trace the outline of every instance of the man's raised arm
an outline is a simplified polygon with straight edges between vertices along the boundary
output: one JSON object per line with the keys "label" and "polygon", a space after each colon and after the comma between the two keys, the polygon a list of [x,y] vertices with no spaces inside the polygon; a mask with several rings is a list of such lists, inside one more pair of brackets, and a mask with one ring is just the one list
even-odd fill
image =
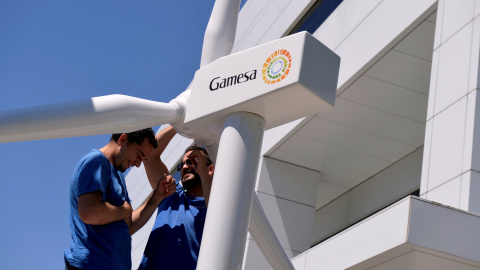
{"label": "man's raised arm", "polygon": [[176,133],[176,131],[170,126],[157,133],[156,136],[158,147],[152,151],[150,155],[144,161],[144,165],[148,179],[152,187],[152,189],[156,189],[158,182],[165,174],[169,175],[169,170],[163,162],[160,157],[163,152],[169,143]]}

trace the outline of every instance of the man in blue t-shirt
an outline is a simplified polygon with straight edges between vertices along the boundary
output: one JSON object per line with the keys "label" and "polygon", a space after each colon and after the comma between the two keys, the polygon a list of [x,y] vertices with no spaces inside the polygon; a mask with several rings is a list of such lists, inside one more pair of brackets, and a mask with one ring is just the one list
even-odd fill
{"label": "man in blue t-shirt", "polygon": [[153,130],[149,128],[142,130],[125,134],[113,134],[108,144],[99,150],[93,150],[82,158],[75,169],[71,182],[70,197],[71,248],[65,250],[64,254],[66,269],[101,269],[130,270],[132,265],[131,260],[131,236],[146,223],[162,200],[175,192],[175,181],[170,177],[158,182],[151,197],[139,208],[133,211],[125,184],[123,172],[131,166],[139,167],[143,160],[158,146]]}
{"label": "man in blue t-shirt", "polygon": [[[157,216],[146,246],[139,270],[150,269],[173,269],[177,270],[196,269],[208,203],[214,171],[214,166],[206,150],[197,146],[191,146],[186,150],[179,168],[181,172],[181,180],[182,186],[178,185],[177,190],[173,195],[163,200],[158,207]],[[152,187],[157,186],[158,179],[162,179],[168,174],[168,170],[160,158],[163,150],[176,133],[171,126],[159,132],[156,137],[159,147],[153,151],[144,163],[147,175]]]}

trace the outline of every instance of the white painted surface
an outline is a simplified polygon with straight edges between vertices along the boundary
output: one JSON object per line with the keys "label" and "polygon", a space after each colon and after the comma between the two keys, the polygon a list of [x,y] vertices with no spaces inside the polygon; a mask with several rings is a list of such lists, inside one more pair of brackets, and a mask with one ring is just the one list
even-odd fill
{"label": "white painted surface", "polygon": [[426,112],[428,100],[428,93],[422,93],[408,89],[398,85],[386,82],[382,79],[378,79],[364,75],[357,80],[353,85],[349,87],[349,91],[345,91],[341,98],[351,101],[383,111],[388,112],[415,121],[422,123],[425,123],[426,119]]}
{"label": "white painted surface", "polygon": [[236,43],[233,51],[238,52],[254,46],[280,38],[290,29],[294,26],[294,22],[300,19],[308,9],[315,1],[313,0],[264,0],[260,1],[247,1],[240,14],[239,22],[243,25],[237,29]]}
{"label": "white painted surface", "polygon": [[257,193],[257,196],[262,206],[278,237],[285,248],[295,251],[300,252],[307,250],[310,246],[310,242],[314,221],[314,207],[308,206],[298,203],[275,197],[267,194]]}
{"label": "white painted surface", "polygon": [[439,0],[444,2],[444,10],[442,21],[441,43],[443,43],[454,35],[462,28],[473,19],[475,8],[475,0],[460,0],[462,1],[454,0]]}
{"label": "white painted surface", "polygon": [[316,171],[311,170],[294,165],[266,157],[264,157],[260,167],[260,172],[258,177],[256,191],[260,193],[264,193],[291,201],[307,205],[313,207],[315,206],[318,186],[318,183],[320,179],[320,173]]}
{"label": "white painted surface", "polygon": [[440,203],[446,205],[457,208],[461,207],[460,206],[461,182],[461,175],[455,178],[446,182],[435,188],[428,191],[425,195],[426,199]]}
{"label": "white painted surface", "polygon": [[306,125],[297,132],[298,134],[317,141],[327,143],[334,146],[343,148],[358,153],[378,159],[393,162],[404,156],[415,149],[416,147],[406,144],[367,132],[346,126],[341,124],[317,117],[315,117]]}
{"label": "white painted surface", "polygon": [[460,206],[459,208],[463,210],[478,214],[480,214],[480,198],[478,195],[480,192],[480,173],[475,171],[469,171],[463,174],[462,173],[461,183]]}
{"label": "white painted surface", "polygon": [[338,198],[316,211],[313,244],[325,238],[389,205],[397,200],[406,196],[418,189],[421,181],[421,170],[423,149],[419,148],[394,164],[371,178],[365,181]]}
{"label": "white painted surface", "polygon": [[417,27],[418,28],[397,44],[393,49],[431,62],[432,60],[432,52],[435,30],[435,22],[429,21],[435,18],[435,15],[431,15],[431,16]]}
{"label": "white painted surface", "polygon": [[315,247],[308,251],[306,261],[306,270],[321,269],[327,269],[331,270],[340,269],[345,269],[367,259],[375,256],[391,248],[399,245],[405,242],[408,228],[408,216],[410,205],[410,200],[402,200],[402,201],[348,229]]}
{"label": "white painted surface", "polygon": [[433,118],[433,125],[431,146],[429,167],[424,166],[423,170],[428,169],[428,191],[451,179],[460,175],[462,170],[463,144],[465,128],[466,100],[466,96]]}
{"label": "white painted surface", "polygon": [[477,233],[480,226],[480,220],[479,216],[470,214],[453,209],[436,205],[432,203],[428,203],[418,200],[412,200],[408,238],[410,243],[467,259],[480,262],[480,234]]}
{"label": "white painted surface", "polygon": [[371,133],[407,144],[414,146],[420,146],[423,144],[424,136],[424,125],[420,123],[413,121],[385,112],[374,109],[370,107],[363,106],[341,98],[337,98],[335,106],[332,110],[325,111],[318,115],[318,117],[335,122],[366,132]]}
{"label": "white painted surface", "polygon": [[322,181],[321,179],[319,182],[318,187],[317,200],[315,209],[317,210],[324,206],[328,203],[339,197],[343,194],[347,192],[349,188],[344,187],[325,181],[323,176],[321,176]]}
{"label": "white painted surface", "polygon": [[433,10],[436,1],[413,1],[415,0],[404,1],[384,0],[358,25],[353,32],[346,37],[343,41],[335,50],[342,58],[342,64],[339,76],[339,87],[343,88],[356,79],[358,72],[362,73],[362,69],[369,62],[378,60],[379,55],[383,51],[388,50],[391,43],[396,44],[399,40],[396,39],[402,32],[410,30],[409,26],[416,20],[424,21],[422,20],[427,17],[426,11],[429,16]]}
{"label": "white painted surface", "polygon": [[[480,35],[474,34],[473,33],[480,33],[480,18],[475,18],[473,22],[473,28],[471,50],[470,63],[469,82],[468,91],[470,92],[479,88],[479,67],[478,60],[480,56]],[[479,3],[475,5],[480,5]]]}
{"label": "white painted surface", "polygon": [[[220,141],[212,186],[210,195],[200,251],[197,265],[197,269],[240,269],[243,262],[250,212],[251,210],[259,158],[265,123],[264,119],[254,114],[241,112],[231,114],[224,119],[224,127]],[[231,153],[235,153],[236,159],[231,159]]]}
{"label": "white painted surface", "polygon": [[313,245],[324,239],[329,236],[338,231],[345,228],[348,224],[348,210],[350,198],[350,192],[348,192],[316,211],[312,241],[312,245]]}
{"label": "white painted surface", "polygon": [[435,109],[434,113],[437,114],[467,94],[468,88],[468,80],[470,61],[472,30],[473,25],[469,24],[464,28],[452,37],[439,48],[440,52],[438,67],[438,72],[437,87],[435,93]]}
{"label": "white painted surface", "polygon": [[463,160],[462,168],[462,172],[465,172],[471,169],[478,170],[480,167],[479,161],[480,154],[477,150],[478,143],[475,139],[476,135],[478,138],[478,133],[480,126],[476,123],[478,123],[478,117],[477,115],[480,107],[478,105],[477,90],[470,92],[467,96],[467,100],[465,122],[465,131]]}
{"label": "white painted surface", "polygon": [[438,49],[434,51],[432,57],[431,74],[429,90],[429,93],[427,110],[427,114],[426,118],[427,120],[431,119],[434,115],[435,107],[435,102],[437,85],[438,77],[438,69],[439,71],[438,65],[440,54],[440,50]]}
{"label": "white painted surface", "polygon": [[[401,85],[406,88],[420,93],[427,94],[430,80],[429,76],[424,76],[424,72],[430,75],[430,68],[432,62],[394,50],[392,50],[383,57],[371,68],[365,74],[374,78],[381,79],[394,85]],[[410,80],[405,80],[405,78],[410,78]],[[428,53],[425,55],[432,55]]]}
{"label": "white painted surface", "polygon": [[349,204],[348,219],[349,225],[377,211],[403,197],[410,194],[419,188],[421,177],[421,170],[423,149],[420,148],[415,151],[383,171],[352,189]]}

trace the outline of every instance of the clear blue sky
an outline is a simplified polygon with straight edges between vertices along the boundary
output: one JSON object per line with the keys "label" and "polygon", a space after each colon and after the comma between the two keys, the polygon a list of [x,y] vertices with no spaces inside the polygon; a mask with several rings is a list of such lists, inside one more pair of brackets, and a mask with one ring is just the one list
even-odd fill
{"label": "clear blue sky", "polygon": [[[199,66],[204,32],[213,6],[214,0],[153,1],[109,0],[1,0],[0,5],[0,111],[12,109],[114,94],[123,94],[153,100],[167,102],[183,91],[189,84]],[[63,250],[70,245],[70,232],[68,223],[69,207],[68,194],[72,172],[79,159],[91,149],[103,147],[108,141],[109,135],[93,136],[0,144],[0,207],[1,211],[0,234],[0,269],[63,269]]]}

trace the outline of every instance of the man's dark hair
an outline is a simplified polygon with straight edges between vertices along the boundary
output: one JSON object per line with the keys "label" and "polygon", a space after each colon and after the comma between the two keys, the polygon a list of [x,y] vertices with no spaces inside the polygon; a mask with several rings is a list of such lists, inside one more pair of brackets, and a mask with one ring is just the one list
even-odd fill
{"label": "man's dark hair", "polygon": [[157,141],[155,138],[155,134],[152,128],[147,128],[145,129],[144,129],[128,133],[122,133],[112,134],[110,141],[118,142],[119,137],[123,134],[126,134],[128,143],[135,143],[139,145],[143,142],[145,138],[148,139],[149,143],[154,147],[152,148],[157,148],[158,146]]}
{"label": "man's dark hair", "polygon": [[185,150],[184,154],[188,153],[187,152],[196,150],[200,151],[206,156],[207,160],[207,166],[212,165],[210,164],[214,164],[213,163],[206,149],[202,147],[196,145],[192,145]]}

